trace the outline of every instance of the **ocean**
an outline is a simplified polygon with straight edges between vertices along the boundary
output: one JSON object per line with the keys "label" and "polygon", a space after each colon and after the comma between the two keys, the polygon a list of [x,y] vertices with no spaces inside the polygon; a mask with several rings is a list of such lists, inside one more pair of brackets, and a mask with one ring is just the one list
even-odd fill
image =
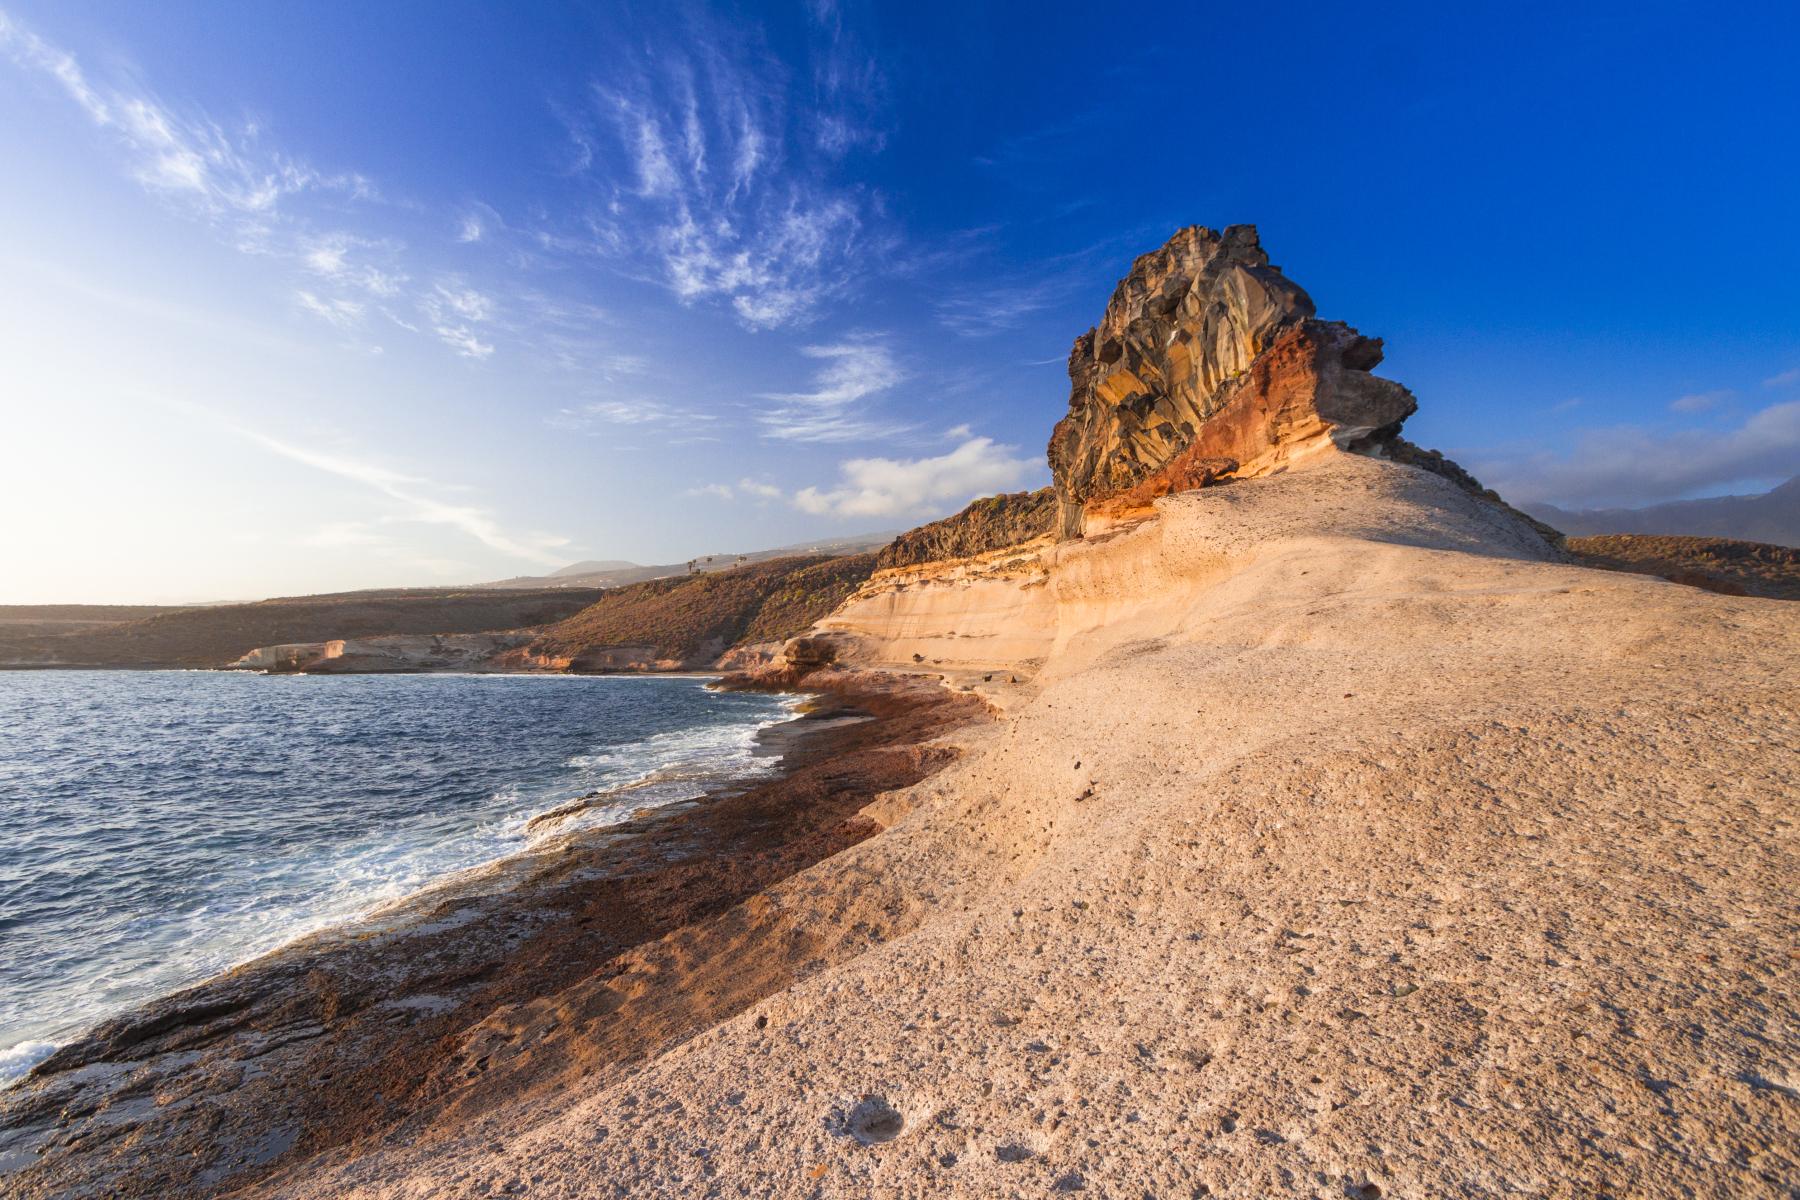
{"label": "ocean", "polygon": [[0,671],[0,1084],[18,1076],[85,1027],[325,927],[348,921],[455,873],[528,848],[526,824],[536,814],[597,791],[603,799],[552,831],[617,822],[637,810],[694,798],[718,782],[772,771],[776,760],[756,752],[756,732],[793,714],[793,697],[708,691],[701,678],[466,675],[282,676],[192,671]]}

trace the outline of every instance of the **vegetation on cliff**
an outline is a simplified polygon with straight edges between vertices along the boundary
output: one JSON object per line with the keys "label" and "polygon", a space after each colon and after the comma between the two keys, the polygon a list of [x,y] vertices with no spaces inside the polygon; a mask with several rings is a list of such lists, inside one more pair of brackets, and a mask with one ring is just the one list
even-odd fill
{"label": "vegetation on cliff", "polygon": [[1053,489],[1047,487],[1033,492],[1007,493],[978,499],[957,514],[902,533],[876,557],[877,570],[935,561],[967,557],[1022,543],[1055,531],[1057,504]]}
{"label": "vegetation on cliff", "polygon": [[1671,581],[1726,594],[1800,601],[1800,550],[1780,545],[1719,538],[1621,534],[1570,538],[1565,545],[1582,565],[1661,576]]}
{"label": "vegetation on cliff", "polygon": [[610,649],[645,647],[656,660],[709,660],[733,646],[782,640],[805,630],[851,595],[874,570],[874,555],[805,556],[768,561],[726,571],[653,580],[611,590],[579,612],[545,630],[529,650],[544,659],[565,660],[580,670],[585,658]]}

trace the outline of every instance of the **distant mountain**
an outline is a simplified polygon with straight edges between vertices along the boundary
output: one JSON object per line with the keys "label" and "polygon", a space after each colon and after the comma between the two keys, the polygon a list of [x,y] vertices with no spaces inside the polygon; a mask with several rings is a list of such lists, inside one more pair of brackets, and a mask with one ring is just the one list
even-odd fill
{"label": "distant mountain", "polygon": [[622,561],[586,561],[575,563],[544,576],[523,576],[472,585],[477,588],[514,590],[552,587],[616,587],[674,576],[714,572],[775,559],[805,556],[841,556],[878,550],[897,538],[898,532],[890,531],[803,543],[743,553],[723,553],[701,556],[688,562],[654,565],[643,565]]}
{"label": "distant mountain", "polygon": [[1640,508],[1621,508],[1571,511],[1545,504],[1522,504],[1524,511],[1571,536],[1630,534],[1723,538],[1800,548],[1800,475],[1764,494],[1669,502]]}
{"label": "distant mountain", "polygon": [[569,565],[551,573],[551,577],[561,577],[580,576],[608,572],[628,571],[641,568],[641,564],[623,560],[586,560]]}
{"label": "distant mountain", "polygon": [[561,587],[497,592],[466,588],[388,589],[270,599],[251,603],[164,610],[139,607],[153,615],[124,621],[72,620],[67,613],[90,606],[10,606],[7,611],[36,619],[0,626],[0,666],[219,667],[258,647],[404,634],[457,634],[533,628],[563,621],[610,593],[591,588]]}

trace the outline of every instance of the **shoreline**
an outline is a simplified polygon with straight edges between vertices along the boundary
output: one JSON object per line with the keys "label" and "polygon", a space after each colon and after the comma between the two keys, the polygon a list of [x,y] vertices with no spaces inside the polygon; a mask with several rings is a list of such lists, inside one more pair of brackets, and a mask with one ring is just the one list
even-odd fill
{"label": "shoreline", "polygon": [[310,933],[211,979],[89,1028],[0,1093],[0,1177],[27,1196],[93,1188],[117,1196],[184,1194],[243,1185],[275,1165],[354,1142],[451,1104],[488,1106],[528,1085],[535,1071],[492,1072],[491,1057],[455,1050],[516,1008],[567,989],[600,988],[633,951],[727,912],[769,885],[874,833],[880,826],[858,811],[878,794],[922,778],[954,758],[954,750],[922,743],[981,715],[979,703],[930,683],[826,672],[830,678],[763,690],[802,694],[810,710],[760,729],[756,739],[781,759],[772,777],[722,781],[695,800],[642,812],[616,825],[554,833],[519,853],[463,871],[350,922]]}
{"label": "shoreline", "polygon": [[[765,714],[735,724],[739,748],[707,750],[679,769],[687,781],[672,799],[656,797],[669,764],[628,767],[634,773],[557,801],[543,796],[540,807],[482,816],[480,822],[498,821],[513,827],[513,835],[487,839],[473,826],[439,843],[427,843],[421,848],[442,858],[431,872],[411,879],[411,891],[379,888],[345,904],[322,903],[293,911],[266,935],[220,939],[221,950],[202,971],[151,980],[98,1011],[60,1006],[54,996],[41,997],[36,1010],[63,1018],[57,1025],[20,1025],[17,1037],[0,1045],[0,1095],[26,1079],[36,1065],[113,1021],[269,957],[302,948],[312,939],[352,936],[363,929],[392,926],[461,888],[483,885],[484,876],[502,877],[515,869],[512,860],[531,861],[577,832],[601,833],[611,826],[652,821],[779,772],[779,748],[793,742],[792,736],[777,738],[771,731],[796,723],[808,695],[798,694],[768,706]],[[656,680],[709,684],[723,677],[721,672],[672,672],[653,675]],[[207,668],[146,668],[158,674],[219,674]],[[577,825],[571,818],[597,810],[601,822]],[[484,673],[455,671],[439,673],[474,678]],[[591,674],[560,676],[589,681]],[[98,897],[82,903],[104,903]]]}

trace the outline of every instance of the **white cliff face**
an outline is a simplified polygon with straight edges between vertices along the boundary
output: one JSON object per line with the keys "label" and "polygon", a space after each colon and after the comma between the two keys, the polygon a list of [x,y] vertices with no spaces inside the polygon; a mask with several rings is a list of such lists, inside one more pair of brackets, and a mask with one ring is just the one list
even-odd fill
{"label": "white cliff face", "polygon": [[311,673],[365,673],[495,669],[488,660],[531,641],[530,633],[482,633],[441,635],[390,635],[359,639],[337,639],[320,642],[287,644],[256,648],[229,665],[229,669]]}
{"label": "white cliff face", "polygon": [[1430,472],[1328,449],[1283,474],[1160,498],[1153,517],[1087,539],[1057,543],[1047,539],[969,559],[882,572],[813,631],[846,663],[965,675],[999,673],[1029,677],[1047,671],[1074,669],[1128,640],[1194,635],[1194,605],[1255,564],[1354,538],[1366,554],[1386,553],[1385,546],[1499,547],[1525,561],[1554,561],[1558,556],[1529,525],[1508,510],[1481,500]]}

